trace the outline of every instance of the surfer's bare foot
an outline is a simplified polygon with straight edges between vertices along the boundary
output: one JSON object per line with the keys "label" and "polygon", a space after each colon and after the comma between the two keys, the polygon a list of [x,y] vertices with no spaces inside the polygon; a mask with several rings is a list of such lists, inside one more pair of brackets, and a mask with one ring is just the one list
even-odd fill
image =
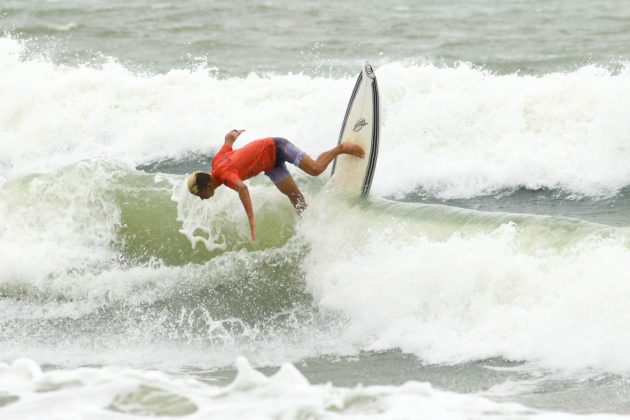
{"label": "surfer's bare foot", "polygon": [[342,153],[348,154],[362,158],[363,158],[365,153],[362,147],[356,144],[348,142],[343,142],[345,143],[341,143],[342,147]]}

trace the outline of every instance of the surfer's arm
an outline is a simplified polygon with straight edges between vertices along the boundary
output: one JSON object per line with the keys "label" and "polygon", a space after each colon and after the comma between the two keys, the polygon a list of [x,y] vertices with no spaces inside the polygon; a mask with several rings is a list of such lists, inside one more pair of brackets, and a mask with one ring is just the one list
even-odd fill
{"label": "surfer's arm", "polygon": [[255,231],[256,223],[252,204],[251,199],[248,188],[242,181],[237,181],[239,182],[235,182],[234,189],[238,192],[239,196],[244,208],[247,215],[250,227],[252,241],[256,240],[255,239]]}
{"label": "surfer's arm", "polygon": [[238,130],[234,129],[236,130],[232,130],[225,135],[225,140],[224,145],[228,145],[228,146],[232,147],[236,140],[244,130]]}

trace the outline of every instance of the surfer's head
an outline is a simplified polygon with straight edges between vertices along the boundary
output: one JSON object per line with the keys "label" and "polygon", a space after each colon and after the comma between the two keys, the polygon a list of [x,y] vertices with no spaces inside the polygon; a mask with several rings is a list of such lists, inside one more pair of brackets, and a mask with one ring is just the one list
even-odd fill
{"label": "surfer's head", "polygon": [[209,173],[203,172],[194,172],[188,177],[187,181],[187,185],[190,192],[195,195],[202,199],[207,199],[213,197],[216,186],[212,179],[212,177]]}

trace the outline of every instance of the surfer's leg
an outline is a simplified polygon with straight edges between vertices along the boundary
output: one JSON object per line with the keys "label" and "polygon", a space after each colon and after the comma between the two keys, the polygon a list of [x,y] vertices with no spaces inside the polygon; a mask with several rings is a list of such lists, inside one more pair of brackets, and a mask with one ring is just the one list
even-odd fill
{"label": "surfer's leg", "polygon": [[350,154],[359,157],[363,157],[365,151],[359,146],[352,143],[344,142],[329,150],[322,153],[315,160],[305,154],[300,163],[299,168],[301,169],[310,175],[317,176],[324,172],[333,159],[340,154]]}
{"label": "surfer's leg", "polygon": [[[310,175],[317,176],[324,172],[333,159],[340,154],[348,154],[360,157],[364,157],[364,150],[358,145],[348,142],[342,142],[335,147],[322,153],[315,160],[305,153],[302,150],[286,139],[282,138],[273,138],[276,145],[276,166],[284,165],[284,162],[289,162],[298,167]],[[277,184],[277,179],[271,179]]]}
{"label": "surfer's leg", "polygon": [[299,189],[292,176],[290,175],[275,184],[278,189],[289,198],[296,211],[299,215],[304,211],[307,206],[304,197]]}
{"label": "surfer's leg", "polygon": [[281,156],[277,156],[276,164],[272,170],[265,173],[282,193],[286,195],[289,199],[299,215],[307,207],[303,196],[287,168],[285,162]]}
{"label": "surfer's leg", "polygon": [[306,153],[299,148],[288,140],[284,138],[274,137],[273,139],[275,143],[276,147],[276,166],[284,162],[288,162],[294,165],[299,167],[300,163],[302,159]]}

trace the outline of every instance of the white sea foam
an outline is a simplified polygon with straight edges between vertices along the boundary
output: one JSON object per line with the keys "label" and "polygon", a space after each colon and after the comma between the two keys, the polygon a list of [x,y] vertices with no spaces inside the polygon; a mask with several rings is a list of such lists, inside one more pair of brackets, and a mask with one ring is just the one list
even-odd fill
{"label": "white sea foam", "polygon": [[[466,234],[455,230],[449,235],[423,234],[422,220],[393,220],[389,214],[366,214],[360,209],[340,211],[333,202],[310,208],[299,230],[311,247],[303,264],[309,289],[322,309],[341,312],[350,320],[339,341],[363,350],[380,350],[396,348],[415,354],[428,363],[459,363],[497,357],[518,361],[526,360],[551,369],[578,371],[589,369],[620,373],[630,372],[630,361],[625,350],[630,344],[626,331],[630,328],[630,318],[627,312],[627,298],[630,293],[627,275],[630,269],[630,251],[627,247],[627,232],[623,229],[611,234],[592,234],[558,247],[553,241],[529,247],[527,237],[536,234],[536,228],[507,221],[495,229]],[[432,224],[439,226],[441,222],[435,219]]]}
{"label": "white sea foam", "polygon": [[3,285],[14,283],[26,288],[42,288],[49,281],[63,273],[75,271],[81,272],[98,269],[116,256],[112,248],[119,222],[120,209],[114,202],[111,187],[115,178],[121,176],[121,172],[111,165],[85,161],[65,168],[54,174],[7,181],[0,186],[0,267]]}
{"label": "white sea foam", "polygon": [[[268,377],[250,367],[246,360],[241,358],[237,362],[238,373],[233,382],[226,386],[216,386],[185,377],[174,377],[157,371],[144,371],[111,367],[48,371],[43,373],[36,363],[27,359],[19,359],[10,364],[0,363],[0,394],[5,402],[2,410],[3,420],[21,420],[45,418],[60,419],[69,417],[100,419],[143,419],[149,416],[184,417],[188,419],[298,418],[399,419],[426,418],[436,419],[501,418],[570,419],[578,417],[574,415],[533,410],[514,403],[496,403],[479,396],[459,394],[435,390],[430,384],[411,381],[399,386],[375,386],[348,388],[310,384],[292,364],[284,364],[278,372]],[[591,415],[592,419],[621,418],[609,415]]]}
{"label": "white sea foam", "polygon": [[[626,68],[616,74],[591,65],[570,73],[554,73],[540,76],[496,75],[463,64],[453,68],[429,65],[404,65],[393,63],[377,68],[382,103],[382,139],[373,192],[382,196],[408,193],[417,189],[439,197],[468,197],[521,186],[529,188],[561,188],[570,193],[597,196],[609,194],[630,183],[629,121],[630,71]],[[191,153],[209,153],[221,144],[224,132],[235,127],[248,129],[241,142],[271,135],[288,137],[314,156],[335,144],[354,78],[315,78],[302,75],[250,75],[245,78],[219,78],[209,69],[177,70],[155,75],[133,73],[114,61],[101,67],[56,65],[43,58],[25,58],[20,43],[7,37],[0,39],[0,178],[6,179],[51,170],[86,158],[103,157],[134,165],[156,159],[181,157]]]}
{"label": "white sea foam", "polygon": [[414,67],[391,65],[379,69],[383,95],[384,120],[382,157],[379,161],[377,191],[388,193],[395,191],[406,192],[411,183],[441,197],[467,197],[520,186],[531,188],[561,188],[578,194],[597,195],[610,193],[627,184],[630,179],[630,171],[626,164],[629,157],[630,121],[625,117],[630,89],[630,73],[627,69],[616,75],[597,67],[589,66],[572,73],[556,73],[538,77],[514,75],[498,76],[463,65],[456,68]]}

